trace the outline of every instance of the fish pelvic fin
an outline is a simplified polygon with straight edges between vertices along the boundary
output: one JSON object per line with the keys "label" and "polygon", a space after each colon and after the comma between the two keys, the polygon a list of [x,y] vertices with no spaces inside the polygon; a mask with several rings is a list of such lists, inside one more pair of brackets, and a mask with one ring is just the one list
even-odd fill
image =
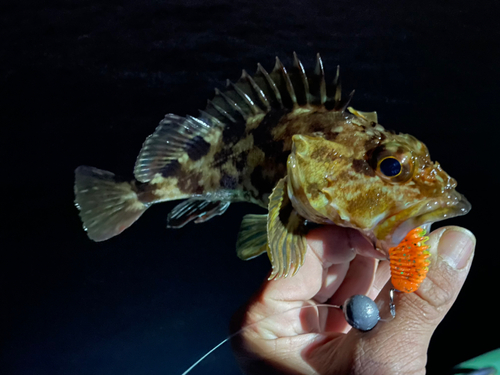
{"label": "fish pelvic fin", "polygon": [[80,211],[79,215],[82,220],[84,229],[87,233],[89,238],[97,242],[106,240],[119,234],[137,220],[147,208],[148,206],[140,201],[134,184],[127,182],[120,182],[113,173],[87,166],[80,166],[75,171],[75,183],[74,187],[75,197],[75,205]]}
{"label": "fish pelvic fin", "polygon": [[284,177],[277,184],[269,198],[269,211],[267,223],[268,243],[268,255],[271,262],[273,270],[269,279],[277,279],[291,275],[295,275],[303,264],[305,259],[305,255],[307,248],[306,237],[307,231],[305,219],[299,215],[292,205],[287,193],[287,186],[286,177]]}
{"label": "fish pelvic fin", "polygon": [[192,221],[197,224],[207,221],[216,216],[221,215],[226,211],[230,204],[229,202],[201,200],[198,198],[190,198],[177,205],[169,214],[167,220],[167,228],[180,228]]}
{"label": "fish pelvic fin", "polygon": [[250,260],[266,252],[268,247],[267,244],[267,214],[260,215],[250,214],[249,215],[245,215],[242,221],[238,235],[236,247],[238,257],[243,260]]}

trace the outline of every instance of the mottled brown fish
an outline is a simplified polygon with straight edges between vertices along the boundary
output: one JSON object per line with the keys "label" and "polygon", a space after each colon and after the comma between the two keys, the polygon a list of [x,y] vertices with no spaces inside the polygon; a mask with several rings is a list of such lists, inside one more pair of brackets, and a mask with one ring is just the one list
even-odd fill
{"label": "mottled brown fish", "polygon": [[269,74],[260,64],[254,77],[244,72],[236,83],[229,82],[223,91],[216,90],[215,96],[197,118],[189,116],[166,115],[152,135],[147,138],[139,155],[134,170],[136,180],[129,182],[119,181],[113,173],[86,166],[77,167],[75,186],[76,203],[89,238],[101,242],[120,233],[134,222],[151,204],[188,198],[174,208],[168,217],[169,227],[181,227],[191,221],[199,223],[224,213],[231,202],[251,202],[270,210],[267,215],[246,215],[243,219],[237,242],[237,255],[243,259],[250,259],[267,251],[273,267],[272,279],[296,273],[305,260],[307,223],[334,224],[357,229],[379,249],[385,252],[400,242],[410,230],[426,224],[467,213],[470,209],[470,203],[455,190],[456,181],[443,171],[438,163],[432,163],[426,146],[411,135],[388,132],[378,123],[376,114],[357,111],[348,106],[351,96],[342,100],[338,69],[333,84],[326,85],[322,61],[318,54],[315,70],[308,76],[295,54],[293,66],[288,72],[278,58],[273,71]]}

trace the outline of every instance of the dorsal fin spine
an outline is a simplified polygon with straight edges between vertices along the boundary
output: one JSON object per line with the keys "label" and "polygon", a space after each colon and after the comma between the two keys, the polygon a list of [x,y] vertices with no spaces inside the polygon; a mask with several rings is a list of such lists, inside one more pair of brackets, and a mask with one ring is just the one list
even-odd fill
{"label": "dorsal fin spine", "polygon": [[207,103],[207,107],[210,106],[211,106],[223,117],[227,118],[230,122],[235,123],[237,122],[229,113],[219,106],[210,100],[208,100]]}
{"label": "dorsal fin spine", "polygon": [[302,85],[302,89],[305,95],[305,100],[307,105],[311,104],[311,94],[309,88],[309,84],[307,76],[304,68],[296,53],[294,51],[293,53],[294,58],[293,65],[294,67],[297,71],[300,78],[300,81]]}
{"label": "dorsal fin spine", "polygon": [[326,85],[324,71],[323,63],[319,53],[318,52],[315,70],[315,74],[319,79],[319,95],[320,103],[323,104],[326,102],[327,98],[326,89]]}
{"label": "dorsal fin spine", "polygon": [[293,56],[293,64],[289,72],[277,56],[272,73],[267,72],[261,64],[257,64],[257,71],[253,77],[243,70],[240,79],[235,83],[228,80],[226,90],[216,90],[214,99],[208,102],[207,108],[202,114],[208,121],[213,123],[216,118],[222,127],[225,122],[237,123],[245,121],[254,116],[267,113],[273,108],[287,108],[293,110],[300,106],[310,107],[323,106],[328,110],[345,111],[352,95],[342,100],[342,90],[339,65],[337,67],[335,76],[332,84],[326,85],[323,61],[319,53],[316,56],[316,63],[313,73],[308,77],[303,65],[294,51]]}
{"label": "dorsal fin spine", "polygon": [[251,110],[254,115],[262,113],[262,111],[252,100],[248,95],[235,84],[227,79],[227,85],[233,88],[236,93],[241,97]]}
{"label": "dorsal fin spine", "polygon": [[263,77],[271,92],[274,96],[274,97],[280,106],[280,108],[283,108],[283,104],[282,100],[281,95],[274,81],[267,72],[262,66],[259,62],[256,75],[259,74]]}
{"label": "dorsal fin spine", "polygon": [[245,120],[248,118],[248,114],[233,100],[230,98],[224,93],[218,89],[215,89],[215,94],[223,98],[226,103],[236,112],[242,116]]}
{"label": "dorsal fin spine", "polygon": [[341,100],[338,104],[338,109],[336,106],[335,110],[337,110],[341,112],[344,112],[347,108],[348,107],[353,96],[355,92],[355,90],[352,90],[345,101],[343,101]]}
{"label": "dorsal fin spine", "polygon": [[205,135],[210,129],[212,127],[205,122],[198,118],[188,115],[186,118],[197,124],[199,128],[198,129],[202,130]]}
{"label": "dorsal fin spine", "polygon": [[243,69],[241,79],[247,80],[250,84],[255,93],[258,97],[265,108],[267,112],[268,111],[272,108],[265,94],[262,89],[257,84],[251,76],[244,70]]}
{"label": "dorsal fin spine", "polygon": [[337,67],[336,74],[335,78],[333,82],[335,89],[334,98],[334,102],[336,103],[340,103],[342,98],[341,95],[341,89],[340,70],[340,66],[338,65]]}
{"label": "dorsal fin spine", "polygon": [[217,117],[213,116],[205,111],[201,110],[199,110],[200,115],[201,119],[204,119],[208,121],[213,125],[219,126],[223,126],[223,124]]}
{"label": "dorsal fin spine", "polygon": [[297,100],[293,85],[287,72],[286,69],[277,56],[276,59],[275,66],[272,72],[279,75],[281,79],[285,84],[285,88],[294,108],[297,107]]}

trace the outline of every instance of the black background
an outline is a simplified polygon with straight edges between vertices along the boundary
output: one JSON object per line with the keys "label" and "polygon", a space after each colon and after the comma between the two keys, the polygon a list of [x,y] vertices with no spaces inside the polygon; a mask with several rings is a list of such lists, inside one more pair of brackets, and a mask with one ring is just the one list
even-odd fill
{"label": "black background", "polygon": [[[1,253],[1,374],[179,374],[226,335],[231,314],[257,289],[270,267],[265,256],[245,263],[235,257],[234,244],[242,215],[261,210],[246,204],[233,205],[226,214],[201,225],[191,225],[179,230],[165,230],[166,216],[175,203],[153,206],[139,221],[121,235],[104,243],[90,242],[83,231],[73,201],[73,171],[79,164],[92,165],[129,178],[142,143],[166,113],[194,114],[226,79],[237,80],[243,68],[253,72],[258,61],[271,71],[276,54],[288,65],[295,50],[307,68],[313,67],[315,53],[321,52],[329,79],[340,63],[345,90],[357,89],[351,105],[363,111],[378,110],[379,121],[388,128],[413,134],[427,143],[432,155],[459,183],[458,190],[468,197],[474,207],[469,215],[445,223],[469,227],[479,238],[475,263],[458,300],[435,334],[429,347],[428,372],[440,374],[457,363],[498,347],[498,242],[493,227],[498,219],[499,203],[498,151],[499,145],[499,5],[492,1],[337,1],[150,1],[65,1],[26,2],[2,1],[0,47],[2,193],[0,239]],[[228,347],[215,352],[191,374],[226,374],[239,373]]]}

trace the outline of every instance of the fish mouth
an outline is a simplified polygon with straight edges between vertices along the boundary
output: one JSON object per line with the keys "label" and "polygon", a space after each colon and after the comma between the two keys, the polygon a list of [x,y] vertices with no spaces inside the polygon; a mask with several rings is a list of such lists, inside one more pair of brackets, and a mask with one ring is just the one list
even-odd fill
{"label": "fish mouth", "polygon": [[461,194],[454,190],[443,196],[427,200],[418,205],[413,206],[401,212],[386,219],[381,225],[376,232],[376,236],[379,240],[377,242],[377,247],[387,253],[390,247],[397,246],[412,229],[419,227],[429,228],[432,223],[455,217],[462,216],[468,213],[471,209],[471,205],[467,199]]}

